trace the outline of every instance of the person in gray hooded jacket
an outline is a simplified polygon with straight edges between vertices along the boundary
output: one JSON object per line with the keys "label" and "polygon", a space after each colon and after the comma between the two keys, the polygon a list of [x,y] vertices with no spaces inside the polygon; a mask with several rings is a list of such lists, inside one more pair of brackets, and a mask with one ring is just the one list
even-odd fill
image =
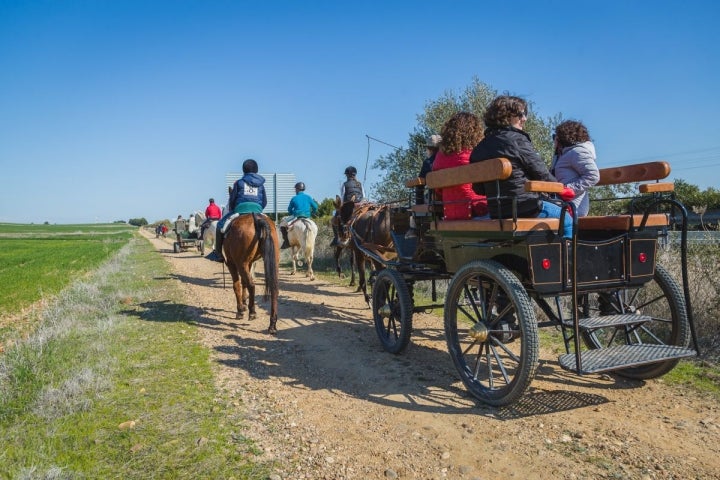
{"label": "person in gray hooded jacket", "polygon": [[596,154],[594,145],[591,140],[587,129],[580,121],[569,120],[561,123],[556,127],[554,136],[555,152],[551,168],[551,172],[559,181],[574,191],[576,197],[571,201],[575,205],[577,217],[586,216],[589,212],[590,206],[588,190],[598,183],[600,176],[596,161]]}

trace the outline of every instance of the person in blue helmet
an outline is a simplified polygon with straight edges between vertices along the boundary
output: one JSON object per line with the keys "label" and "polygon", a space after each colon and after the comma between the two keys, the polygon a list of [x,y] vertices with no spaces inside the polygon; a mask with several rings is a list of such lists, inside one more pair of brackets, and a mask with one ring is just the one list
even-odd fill
{"label": "person in blue helmet", "polygon": [[221,263],[225,261],[222,251],[223,236],[221,232],[227,219],[233,214],[261,213],[267,204],[267,197],[265,187],[265,179],[258,174],[258,165],[256,161],[252,159],[248,159],[243,162],[243,176],[235,182],[231,191],[228,206],[228,213],[218,222],[217,229],[215,249],[208,255],[204,258]]}

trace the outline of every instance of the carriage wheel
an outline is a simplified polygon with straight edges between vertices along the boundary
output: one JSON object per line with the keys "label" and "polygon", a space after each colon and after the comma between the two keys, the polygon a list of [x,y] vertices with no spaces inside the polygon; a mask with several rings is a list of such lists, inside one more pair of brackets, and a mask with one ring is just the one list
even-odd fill
{"label": "carriage wheel", "polygon": [[538,329],[532,303],[520,281],[506,268],[498,262],[488,260],[472,262],[463,266],[453,277],[448,288],[444,315],[446,339],[450,355],[463,382],[470,393],[484,403],[495,406],[507,405],[517,400],[529,387],[538,366]]}
{"label": "carriage wheel", "polygon": [[372,305],[373,315],[376,331],[384,349],[389,352],[396,354],[401,352],[409,343],[412,327],[413,304],[408,286],[400,273],[391,269],[382,269],[373,282],[372,291]]}
{"label": "carriage wheel", "polygon": [[[690,339],[689,323],[683,294],[679,286],[664,268],[658,265],[652,280],[642,286],[589,294],[580,296],[579,311],[589,317],[607,314],[634,313],[650,316],[654,320],[632,330],[621,327],[599,329],[589,333],[583,331],[583,340],[589,348],[596,349],[615,345],[636,344],[647,344],[681,346],[685,347],[689,345]],[[659,377],[673,369],[679,360],[670,360],[663,362],[620,370],[617,374],[628,378],[639,379],[647,379]]]}

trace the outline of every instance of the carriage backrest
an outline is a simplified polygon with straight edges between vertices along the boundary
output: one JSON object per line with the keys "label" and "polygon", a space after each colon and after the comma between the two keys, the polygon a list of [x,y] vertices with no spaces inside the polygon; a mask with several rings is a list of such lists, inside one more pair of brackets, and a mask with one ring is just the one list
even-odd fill
{"label": "carriage backrest", "polygon": [[597,186],[660,180],[666,178],[671,172],[670,165],[664,161],[657,161],[645,163],[625,166],[604,168],[599,170],[600,175],[600,179]]}
{"label": "carriage backrest", "polygon": [[429,172],[425,180],[425,185],[429,188],[433,189],[449,187],[469,183],[479,183],[497,180],[504,180],[510,177],[512,170],[512,166],[509,160],[505,158],[497,158],[446,169]]}

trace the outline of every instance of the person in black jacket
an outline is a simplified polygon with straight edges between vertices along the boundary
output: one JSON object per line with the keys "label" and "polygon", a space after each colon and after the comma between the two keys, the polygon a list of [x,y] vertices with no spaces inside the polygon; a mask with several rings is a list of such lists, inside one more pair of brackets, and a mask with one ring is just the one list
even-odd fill
{"label": "person in black jacket", "polygon": [[[493,100],[487,109],[483,118],[486,127],[485,136],[472,151],[470,158],[471,163],[502,157],[509,159],[512,165],[512,172],[509,178],[499,182],[499,193],[496,182],[474,183],[473,188],[476,193],[487,196],[488,207],[491,218],[513,218],[513,198],[517,198],[517,217],[521,218],[526,217],[557,218],[561,217],[561,207],[546,200],[538,193],[524,191],[525,181],[534,180],[557,182],[556,178],[549,172],[546,164],[535,149],[529,136],[523,129],[527,119],[527,102],[521,98],[513,96],[499,96]],[[569,239],[572,235],[572,217],[565,215],[563,236]],[[572,189],[566,188],[559,196],[564,200],[571,200],[574,196]],[[497,199],[498,194],[503,198]]]}

